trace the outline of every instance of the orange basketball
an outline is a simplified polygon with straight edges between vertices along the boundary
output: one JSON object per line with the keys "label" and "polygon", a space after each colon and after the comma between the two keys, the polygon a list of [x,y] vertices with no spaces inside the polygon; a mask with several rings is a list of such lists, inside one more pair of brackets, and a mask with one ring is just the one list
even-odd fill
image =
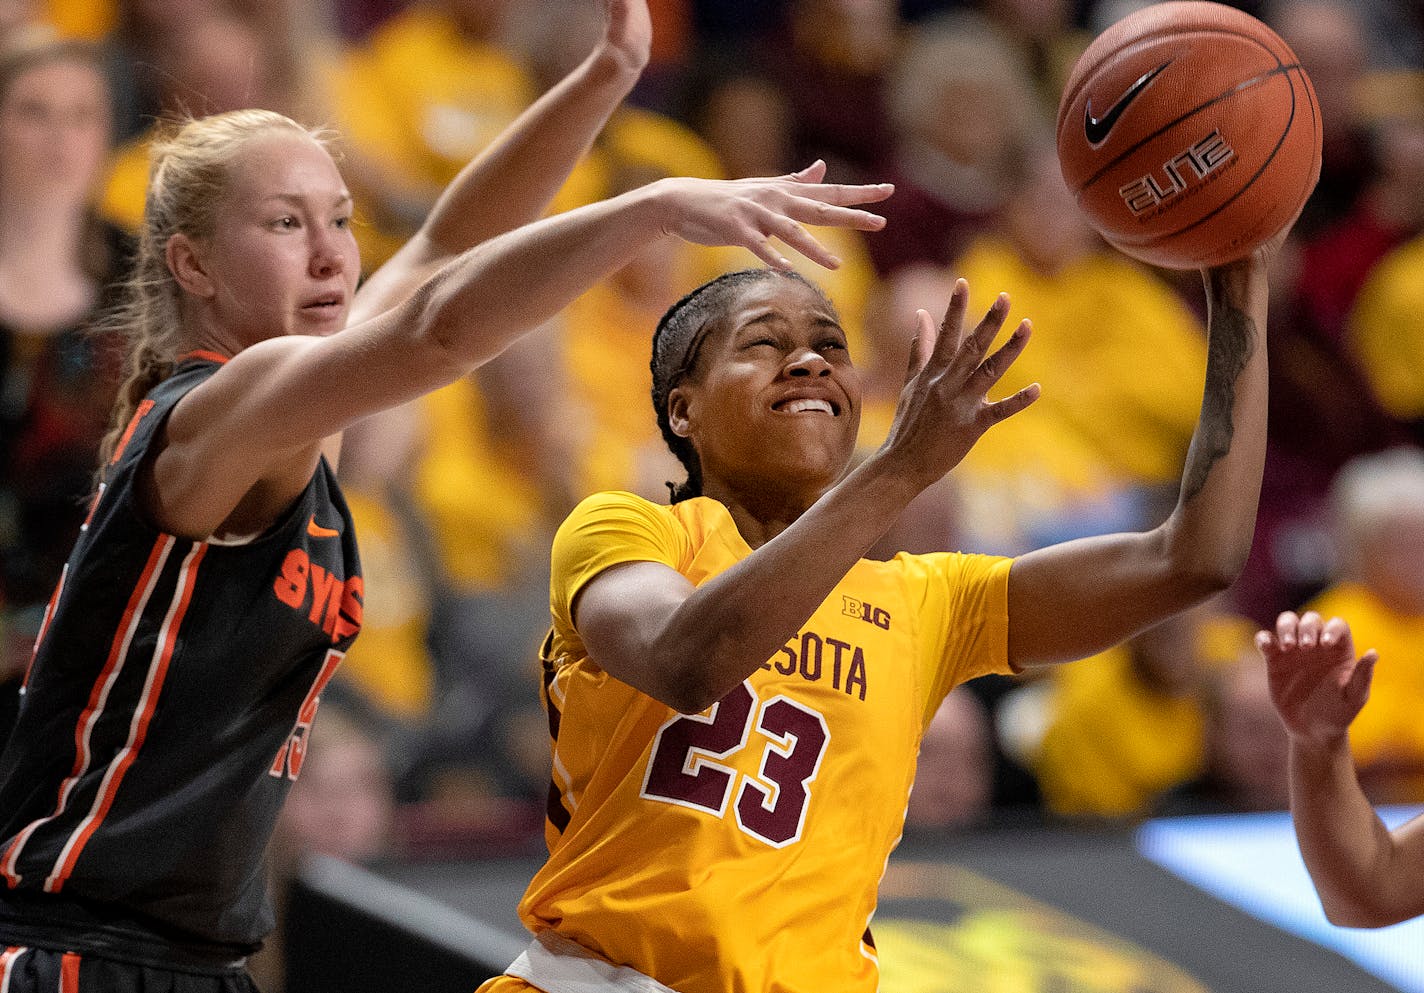
{"label": "orange basketball", "polygon": [[1141,9],[1112,25],[1093,41],[1074,67],[1061,100],[1057,120],[1057,145],[1062,174],[1091,223],[1108,241],[1127,254],[1154,265],[1189,270],[1241,258],[1292,221],[1315,186],[1320,169],[1321,123],[1313,87],[1291,49],[1269,27],[1242,11],[1212,2],[1165,2]]}

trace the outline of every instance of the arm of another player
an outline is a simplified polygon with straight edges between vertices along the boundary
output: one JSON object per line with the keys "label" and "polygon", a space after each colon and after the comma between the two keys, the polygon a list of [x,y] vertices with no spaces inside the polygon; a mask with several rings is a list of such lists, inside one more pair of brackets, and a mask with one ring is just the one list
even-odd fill
{"label": "arm of another player", "polygon": [[440,268],[401,303],[370,320],[326,337],[283,335],[247,347],[178,404],[166,425],[166,444],[153,463],[149,501],[156,520],[173,533],[197,537],[211,534],[259,483],[262,507],[285,506],[304,486],[316,462],[315,445],[362,418],[413,399],[472,371],[657,241],[676,237],[703,244],[747,247],[770,265],[791,265],[770,246],[772,237],[830,268],[838,262],[802,225],[836,225],[876,231],[884,218],[850,206],[884,200],[892,187],[823,184],[823,163],[791,176],[736,180],[666,179],[602,202],[540,220],[481,243]]}
{"label": "arm of another player", "polygon": [[651,26],[646,0],[599,0],[604,8],[605,35],[579,66],[530,106],[495,141],[460,172],[442,194],[419,230],[389,261],[367,279],[353,301],[351,324],[359,323],[398,303],[439,267],[470,246],[535,220],[546,208],[615,109],[630,92],[648,61],[651,44]]}
{"label": "arm of another player", "polygon": [[[1242,569],[1251,545],[1264,461],[1267,393],[1266,319],[1267,313],[1267,269],[1279,238],[1243,261],[1203,271],[1209,307],[1206,383],[1199,420],[1188,452],[1178,503],[1164,524],[1147,533],[1115,534],[1067,542],[1025,554],[1014,561],[1009,577],[1009,655],[1013,665],[1027,667],[1081,658],[1107,648],[1230,585]],[[1145,347],[1141,361],[1151,362],[1151,347]]]}
{"label": "arm of another player", "polygon": [[924,310],[894,425],[884,446],[823,496],[784,531],[732,567],[698,587],[670,567],[653,561],[613,565],[586,583],[574,606],[574,623],[592,658],[612,675],[673,708],[689,714],[704,710],[756,670],[794,635],[917,493],[943,476],[992,425],[1026,408],[1039,394],[1036,384],[995,403],[985,397],[1026,345],[1030,331],[1025,321],[1001,349],[985,357],[1008,312],[1008,299],[1001,296],[972,334],[960,340],[969,287],[960,279],[939,333]]}
{"label": "arm of another player", "polygon": [[1424,817],[1414,819],[1391,832],[1382,824],[1360,786],[1348,743],[1348,728],[1367,699],[1376,655],[1372,650],[1357,660],[1348,624],[1337,617],[1325,622],[1313,611],[1299,617],[1289,611],[1279,616],[1274,632],[1258,632],[1257,644],[1267,662],[1272,698],[1289,734],[1291,810],[1300,849],[1329,921],[1341,926],[1381,928],[1424,913]]}

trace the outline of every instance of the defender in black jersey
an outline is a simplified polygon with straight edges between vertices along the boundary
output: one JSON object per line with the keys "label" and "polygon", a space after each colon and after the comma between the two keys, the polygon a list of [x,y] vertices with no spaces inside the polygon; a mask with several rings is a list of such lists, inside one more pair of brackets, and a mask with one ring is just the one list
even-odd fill
{"label": "defender in black jersey", "polygon": [[287,786],[299,775],[320,694],[359,629],[363,603],[355,536],[333,472],[346,426],[464,376],[662,237],[747,247],[772,265],[790,265],[769,243],[773,235],[823,265],[836,261],[799,223],[877,229],[882,219],[850,206],[884,199],[889,187],[823,184],[821,163],[790,176],[734,181],[666,179],[607,201],[533,223],[646,64],[651,40],[646,0],[605,0],[605,34],[588,58],[535,104],[443,194],[418,234],[355,294],[359,261],[350,229],[351,197],[320,137],[272,111],[241,111],[195,120],[156,144],[135,275],[116,324],[131,336],[130,377],[120,395],[103,486],[50,604],[13,734],[0,764],[0,993],[172,990],[190,993],[251,989],[241,963],[272,924],[263,888],[262,855]]}
{"label": "defender in black jersey", "polygon": [[164,534],[149,522],[135,495],[135,478],[156,433],[178,400],[221,368],[220,356],[190,356],[141,403],[55,593],[26,686],[21,716],[0,772],[0,836],[9,839],[0,856],[0,926],[13,941],[50,947],[74,920],[85,920],[87,932],[64,943],[74,951],[111,952],[151,962],[237,963],[257,946],[273,922],[265,902],[264,849],[287,789],[298,774],[321,692],[360,629],[362,588],[354,529],[334,475],[324,459],[291,509],[268,532],[242,542],[201,541]]}

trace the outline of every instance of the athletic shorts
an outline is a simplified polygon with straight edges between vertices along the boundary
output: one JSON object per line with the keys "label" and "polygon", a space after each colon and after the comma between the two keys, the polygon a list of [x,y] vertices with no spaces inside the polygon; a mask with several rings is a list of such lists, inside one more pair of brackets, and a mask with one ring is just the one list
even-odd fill
{"label": "athletic shorts", "polygon": [[546,930],[535,937],[526,950],[506,970],[506,974],[487,981],[476,993],[604,993],[676,993],[670,988],[631,968],[606,962],[576,943],[551,930]]}
{"label": "athletic shorts", "polygon": [[62,952],[23,946],[0,947],[0,993],[259,993],[244,969],[211,974],[189,972],[121,962],[86,953]]}
{"label": "athletic shorts", "polygon": [[542,993],[524,979],[506,975],[501,975],[492,978],[480,986],[475,993]]}

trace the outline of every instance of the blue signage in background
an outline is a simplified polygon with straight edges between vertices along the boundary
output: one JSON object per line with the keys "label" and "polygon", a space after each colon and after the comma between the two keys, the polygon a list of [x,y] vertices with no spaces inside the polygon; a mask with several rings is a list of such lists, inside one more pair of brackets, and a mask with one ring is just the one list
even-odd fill
{"label": "blue signage in background", "polygon": [[[1424,993],[1424,917],[1375,931],[1336,927],[1326,920],[1298,849],[1288,813],[1181,817],[1151,821],[1140,827],[1135,840],[1140,854],[1203,891],[1263,921],[1335,951],[1404,993]],[[1380,816],[1391,828],[1420,813],[1420,807],[1380,808]]]}

